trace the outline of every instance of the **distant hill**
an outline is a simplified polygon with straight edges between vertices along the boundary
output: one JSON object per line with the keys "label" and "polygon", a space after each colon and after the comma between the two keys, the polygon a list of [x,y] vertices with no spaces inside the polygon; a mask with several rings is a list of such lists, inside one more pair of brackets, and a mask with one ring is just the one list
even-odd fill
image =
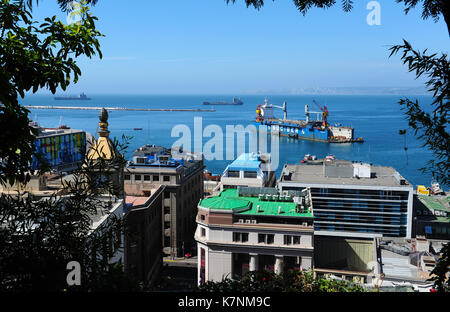
{"label": "distant hill", "polygon": [[266,90],[248,90],[246,94],[278,94],[307,95],[432,95],[426,89],[425,87],[421,86],[419,87],[339,87],[321,88],[323,87],[315,88],[302,88],[287,90],[280,90],[276,91]]}

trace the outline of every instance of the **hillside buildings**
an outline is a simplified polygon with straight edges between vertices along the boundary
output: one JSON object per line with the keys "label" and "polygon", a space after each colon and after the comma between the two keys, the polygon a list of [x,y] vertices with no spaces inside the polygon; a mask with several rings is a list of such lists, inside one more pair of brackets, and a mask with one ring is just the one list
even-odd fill
{"label": "hillside buildings", "polygon": [[280,190],[298,190],[310,186],[314,208],[315,260],[315,272],[343,276],[348,279],[366,282],[381,272],[380,239],[388,237],[401,238],[411,238],[412,230],[412,211],[413,187],[393,168],[340,160],[329,160],[321,164],[285,165],[277,185]]}
{"label": "hillside buildings", "polygon": [[84,131],[80,130],[69,129],[64,127],[56,128],[44,128],[37,125],[37,123],[32,123],[32,126],[38,130],[38,135],[34,144],[35,150],[42,158],[40,159],[34,156],[31,165],[32,169],[36,170],[41,166],[43,162],[53,169],[62,172],[67,172],[77,168],[81,163],[84,158],[86,151],[86,134]]}
{"label": "hillside buildings", "polygon": [[135,150],[132,161],[128,162],[124,172],[124,185],[125,193],[130,196],[149,196],[154,188],[160,185],[164,185],[162,220],[162,243],[164,255],[179,257],[192,250],[194,246],[195,218],[197,211],[197,204],[203,196],[203,154],[186,152],[179,149],[167,149],[160,146],[146,145]]}
{"label": "hillside buildings", "polygon": [[412,185],[407,181],[392,167],[374,166],[342,160],[326,161],[321,165],[285,165],[277,185],[280,190],[297,190],[307,187],[311,187],[311,194],[315,209],[315,220],[314,224],[316,235],[324,234],[335,236],[343,235],[353,237],[398,237],[411,238],[412,223],[413,191]]}
{"label": "hillside buildings", "polygon": [[414,196],[414,214],[413,221],[414,235],[423,236],[429,239],[439,239],[450,240],[450,195],[445,193],[443,194],[430,196],[418,194]]}
{"label": "hillside buildings", "polygon": [[125,267],[128,273],[138,280],[148,285],[153,285],[157,278],[162,267],[163,262],[162,243],[162,225],[163,197],[165,186],[161,185],[151,190],[150,196],[126,196],[126,213],[125,218],[127,226],[127,230],[125,234]]}

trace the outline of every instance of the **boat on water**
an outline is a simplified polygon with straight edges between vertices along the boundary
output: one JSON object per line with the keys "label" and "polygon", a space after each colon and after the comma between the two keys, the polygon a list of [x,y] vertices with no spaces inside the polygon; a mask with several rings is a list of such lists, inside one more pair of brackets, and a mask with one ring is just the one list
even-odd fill
{"label": "boat on water", "polygon": [[[322,106],[313,100],[313,102],[321,111],[310,111],[308,103],[305,106],[305,120],[296,120],[288,119],[287,114],[287,104],[285,100],[282,106],[273,105],[266,99],[264,104],[258,104],[256,112],[257,116],[254,122],[256,126],[262,125],[267,126],[267,132],[284,136],[300,139],[328,143],[360,143],[364,142],[363,137],[354,138],[354,129],[351,127],[345,127],[338,123],[332,124],[328,122],[329,113],[326,106]],[[283,118],[276,118],[274,114],[274,109],[281,109],[284,113]],[[313,119],[314,115],[316,115],[316,119]]]}
{"label": "boat on water", "polygon": [[232,101],[233,102],[216,101],[218,102],[209,102],[207,101],[203,102],[203,105],[243,105],[243,101],[239,98],[234,97]]}
{"label": "boat on water", "polygon": [[301,165],[302,164],[313,165],[321,165],[325,162],[330,162],[336,159],[334,155],[330,154],[326,156],[325,157],[325,158],[318,159],[316,155],[306,154],[303,159],[300,160]]}
{"label": "boat on water", "polygon": [[136,128],[132,129],[138,131],[139,130],[143,130],[143,128]]}
{"label": "boat on water", "polygon": [[86,94],[82,93],[77,96],[57,96],[53,98],[56,100],[91,100],[91,98],[87,97]]}

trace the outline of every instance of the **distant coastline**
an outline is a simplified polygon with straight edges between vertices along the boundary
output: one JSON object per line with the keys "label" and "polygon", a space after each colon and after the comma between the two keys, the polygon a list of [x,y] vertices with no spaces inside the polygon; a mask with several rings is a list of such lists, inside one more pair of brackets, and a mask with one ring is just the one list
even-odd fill
{"label": "distant coastline", "polygon": [[253,95],[265,94],[282,95],[433,95],[427,91],[425,87],[331,87],[327,88],[323,87],[319,87],[317,88],[302,88],[287,90],[247,90],[244,94]]}

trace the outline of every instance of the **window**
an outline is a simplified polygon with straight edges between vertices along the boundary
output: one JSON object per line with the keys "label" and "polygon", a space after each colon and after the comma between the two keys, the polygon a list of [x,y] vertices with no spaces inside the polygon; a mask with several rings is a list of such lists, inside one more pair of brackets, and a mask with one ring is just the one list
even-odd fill
{"label": "window", "polygon": [[258,243],[273,244],[274,242],[274,234],[258,234]]}
{"label": "window", "polygon": [[159,181],[159,175],[153,175],[153,181]]}
{"label": "window", "polygon": [[144,164],[145,162],[145,158],[138,158],[136,159],[138,164]]}
{"label": "window", "polygon": [[248,233],[245,233],[233,232],[233,242],[248,242]]}
{"label": "window", "polygon": [[205,215],[200,215],[201,222],[202,221],[206,220],[205,219]]}
{"label": "window", "polygon": [[144,181],[150,181],[150,176],[148,175],[144,175]]}
{"label": "window", "polygon": [[263,234],[258,234],[258,243],[264,243],[265,241],[265,235]]}
{"label": "window", "polygon": [[299,245],[300,243],[300,236],[293,236],[293,244],[295,245]]}
{"label": "window", "polygon": [[205,228],[201,228],[201,236],[204,237],[206,236],[206,229]]}
{"label": "window", "polygon": [[163,181],[168,182],[170,181],[170,176],[164,176],[163,179]]}
{"label": "window", "polygon": [[244,172],[244,178],[256,178],[257,176],[257,172],[245,171]]}
{"label": "window", "polygon": [[233,178],[239,178],[240,176],[240,172],[238,171],[228,171],[228,177]]}
{"label": "window", "polygon": [[141,179],[141,175],[135,175],[135,181],[140,181]]}
{"label": "window", "polygon": [[164,239],[164,247],[170,247],[171,239],[170,241],[170,236],[165,236]]}
{"label": "window", "polygon": [[125,174],[124,176],[124,180],[130,180],[131,178],[132,177],[128,174]]}
{"label": "window", "polygon": [[290,235],[284,235],[284,245],[291,245],[292,243],[292,236]]}

